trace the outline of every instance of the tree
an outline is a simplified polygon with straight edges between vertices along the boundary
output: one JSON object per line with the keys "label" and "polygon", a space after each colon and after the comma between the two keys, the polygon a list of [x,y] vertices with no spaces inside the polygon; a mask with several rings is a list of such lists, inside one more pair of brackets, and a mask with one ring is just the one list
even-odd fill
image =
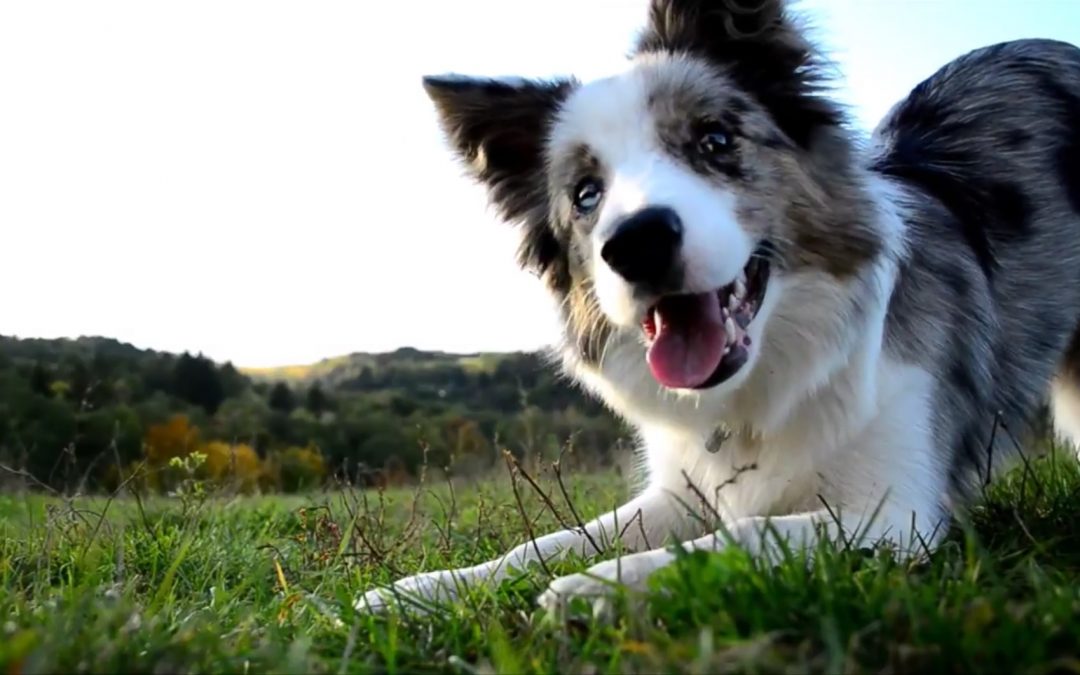
{"label": "tree", "polygon": [[174,457],[184,457],[200,447],[199,430],[191,425],[187,415],[174,415],[165,423],[148,427],[145,436],[145,450],[147,458],[152,465],[158,466],[166,464]]}
{"label": "tree", "polygon": [[206,455],[205,471],[212,480],[219,483],[232,483],[243,492],[250,492],[256,487],[262,467],[257,454],[253,448],[246,444],[231,444],[219,441],[212,441],[201,446],[200,451]]}
{"label": "tree", "polygon": [[185,351],[177,361],[173,369],[172,388],[176,396],[194,405],[202,407],[208,414],[214,415],[226,396],[219,372],[213,362],[200,355],[194,357]]}
{"label": "tree", "polygon": [[237,397],[228,399],[223,403],[215,417],[215,430],[218,437],[230,441],[242,440],[256,443],[256,447],[263,448],[262,444],[258,442],[260,436],[266,432],[267,421],[271,414],[267,401],[249,390]]}
{"label": "tree", "polygon": [[269,396],[269,405],[273,410],[285,413],[290,413],[296,408],[296,402],[292,390],[283,382],[277,382],[271,390]]}
{"label": "tree", "polygon": [[309,389],[307,393],[305,405],[310,412],[318,418],[330,408],[330,403],[320,384],[316,381]]}
{"label": "tree", "polygon": [[62,401],[30,395],[10,398],[6,402],[10,407],[10,416],[7,429],[0,429],[0,445],[5,445],[17,458],[16,463],[22,465],[33,475],[43,481],[51,483],[65,450],[75,437],[76,433],[75,415],[71,407]]}
{"label": "tree", "polygon": [[35,361],[34,366],[31,372],[30,381],[31,390],[38,395],[46,397],[50,397],[52,393],[51,390],[52,379],[45,367],[39,361]]}
{"label": "tree", "polygon": [[404,396],[394,395],[390,401],[390,409],[397,417],[408,417],[414,413],[419,407],[416,402],[409,398]]}
{"label": "tree", "polygon": [[324,460],[318,449],[312,446],[304,447],[293,446],[286,449],[282,452],[276,454],[268,460],[268,477],[278,484],[275,486],[287,492],[297,492],[318,487],[326,475],[326,469]]}
{"label": "tree", "polygon": [[86,402],[86,398],[92,386],[92,376],[86,364],[81,358],[76,357],[71,367],[69,397],[71,401],[77,408],[81,408]]}
{"label": "tree", "polygon": [[102,462],[113,465],[117,456],[124,464],[141,456],[143,433],[142,426],[135,411],[125,406],[111,406],[98,410],[76,413],[77,435],[73,450],[81,465],[93,462]]}
{"label": "tree", "polygon": [[237,370],[231,362],[226,362],[219,370],[219,378],[222,383],[224,393],[226,398],[231,398],[239,396],[248,388],[249,382],[247,378]]}

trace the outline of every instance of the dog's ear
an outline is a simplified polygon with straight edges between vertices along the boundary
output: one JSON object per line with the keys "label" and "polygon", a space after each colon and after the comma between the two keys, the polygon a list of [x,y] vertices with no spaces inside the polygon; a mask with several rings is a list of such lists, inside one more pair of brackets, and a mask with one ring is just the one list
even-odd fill
{"label": "dog's ear", "polygon": [[490,191],[492,200],[507,220],[518,220],[525,216],[544,178],[544,148],[550,123],[558,108],[570,90],[570,82],[515,81],[453,76],[428,76],[423,79],[424,89],[435,105],[440,123],[452,147],[474,178],[482,182]]}
{"label": "dog's ear", "polygon": [[720,66],[740,86],[752,94],[772,115],[781,129],[800,147],[809,147],[817,129],[824,125],[835,126],[843,122],[839,109],[822,95],[827,81],[817,54],[787,11],[785,0],[650,0],[648,26],[639,37],[635,51],[639,53],[662,52],[688,54],[705,59]]}
{"label": "dog's ear", "polygon": [[435,105],[441,125],[453,148],[472,176],[487,187],[489,197],[501,216],[508,221],[522,223],[526,229],[519,255],[521,264],[540,273],[546,272],[559,254],[559,245],[548,223],[549,205],[546,192],[545,159],[544,149],[550,125],[559,107],[577,84],[572,80],[507,80],[444,75],[423,77],[424,89]]}

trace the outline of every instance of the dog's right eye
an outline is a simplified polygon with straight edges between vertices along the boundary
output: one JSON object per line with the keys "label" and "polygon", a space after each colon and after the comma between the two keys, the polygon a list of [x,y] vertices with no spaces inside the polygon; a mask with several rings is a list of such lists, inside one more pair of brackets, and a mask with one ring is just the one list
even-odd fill
{"label": "dog's right eye", "polygon": [[577,184],[574,190],[573,199],[574,208],[579,215],[587,215],[596,209],[600,203],[603,195],[603,187],[599,180],[592,178],[585,178]]}
{"label": "dog's right eye", "polygon": [[697,144],[697,151],[703,156],[712,158],[727,154],[732,149],[732,140],[730,134],[723,128],[715,124],[705,124],[702,129]]}

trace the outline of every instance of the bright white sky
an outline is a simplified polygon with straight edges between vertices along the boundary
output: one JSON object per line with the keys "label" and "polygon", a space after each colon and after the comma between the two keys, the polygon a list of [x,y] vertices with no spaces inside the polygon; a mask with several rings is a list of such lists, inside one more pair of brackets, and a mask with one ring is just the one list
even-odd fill
{"label": "bright white sky", "polygon": [[[302,363],[345,352],[390,350],[403,345],[458,351],[532,349],[555,335],[540,284],[515,267],[513,231],[494,221],[479,189],[466,182],[445,148],[419,81],[422,74],[453,71],[473,74],[542,76],[571,72],[587,80],[619,65],[645,15],[646,0],[473,0],[280,2],[275,0],[188,0],[184,2],[7,0],[0,2],[0,334],[47,337],[99,334],[162,350],[193,350],[248,366]],[[977,46],[1010,38],[1044,36],[1080,43],[1080,1],[1030,0],[1026,8],[1010,0],[805,0],[802,4],[848,78],[843,94],[861,122],[870,127],[901,95],[947,60]]]}

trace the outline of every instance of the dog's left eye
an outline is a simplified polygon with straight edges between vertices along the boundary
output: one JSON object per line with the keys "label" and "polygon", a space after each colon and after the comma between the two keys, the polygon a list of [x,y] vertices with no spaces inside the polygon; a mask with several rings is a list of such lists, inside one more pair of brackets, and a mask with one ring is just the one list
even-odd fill
{"label": "dog's left eye", "polygon": [[697,149],[699,153],[707,157],[713,157],[727,153],[731,150],[733,143],[730,134],[725,130],[716,126],[711,125],[705,127],[701,132],[697,142]]}
{"label": "dog's left eye", "polygon": [[599,180],[592,178],[586,178],[579,182],[574,191],[573,199],[574,207],[580,215],[587,215],[597,208],[603,196],[603,187]]}

